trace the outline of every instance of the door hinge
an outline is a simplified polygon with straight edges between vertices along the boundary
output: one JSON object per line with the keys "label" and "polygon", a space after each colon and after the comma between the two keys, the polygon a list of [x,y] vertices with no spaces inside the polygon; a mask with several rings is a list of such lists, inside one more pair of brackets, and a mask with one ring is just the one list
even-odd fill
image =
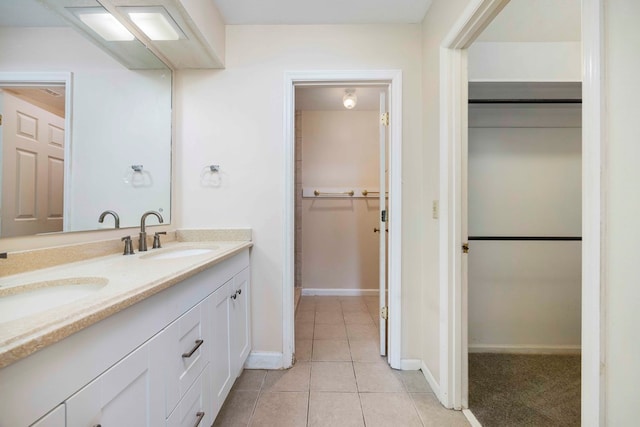
{"label": "door hinge", "polygon": [[384,306],[386,307],[382,307],[380,311],[380,315],[382,319],[387,320],[388,318],[388,307]]}
{"label": "door hinge", "polygon": [[469,244],[467,243],[463,243],[462,246],[462,251],[464,254],[468,254],[469,252]]}
{"label": "door hinge", "polygon": [[386,113],[382,113],[380,117],[380,123],[384,126],[389,126],[389,112],[384,112]]}
{"label": "door hinge", "polygon": [[387,220],[387,212],[386,210],[382,210],[381,213],[381,220],[382,222],[386,222]]}

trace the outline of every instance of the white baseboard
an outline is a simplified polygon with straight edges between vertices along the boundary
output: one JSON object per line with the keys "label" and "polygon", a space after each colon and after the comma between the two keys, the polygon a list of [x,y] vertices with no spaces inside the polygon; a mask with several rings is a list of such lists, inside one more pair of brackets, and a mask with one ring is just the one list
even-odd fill
{"label": "white baseboard", "polygon": [[400,369],[403,370],[420,370],[422,366],[422,364],[421,360],[417,359],[403,359],[401,360]]}
{"label": "white baseboard", "polygon": [[472,412],[468,409],[463,409],[462,412],[463,414],[467,419],[472,427],[482,427],[481,423],[480,423]]}
{"label": "white baseboard", "polygon": [[283,353],[277,352],[251,352],[248,357],[243,368],[248,369],[259,369],[280,370],[284,368],[283,359]]}
{"label": "white baseboard", "polygon": [[302,296],[378,296],[379,289],[353,289],[331,288],[302,288]]}
{"label": "white baseboard", "polygon": [[440,390],[438,382],[436,380],[429,369],[427,367],[424,362],[425,361],[420,361],[421,365],[420,369],[425,377],[434,394],[439,398],[440,394]]}
{"label": "white baseboard", "polygon": [[474,344],[470,344],[468,348],[469,353],[496,353],[519,354],[553,354],[576,355],[581,354],[581,346],[577,345],[558,346],[556,345],[496,345]]}

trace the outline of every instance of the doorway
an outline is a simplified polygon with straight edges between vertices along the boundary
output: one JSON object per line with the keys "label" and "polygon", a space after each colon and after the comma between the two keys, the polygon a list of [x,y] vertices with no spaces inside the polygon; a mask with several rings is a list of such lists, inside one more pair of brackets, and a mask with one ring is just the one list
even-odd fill
{"label": "doorway", "polygon": [[[361,351],[365,340],[374,355],[387,356],[386,320],[380,313],[387,307],[386,242],[386,222],[380,221],[381,213],[386,213],[388,196],[387,127],[379,118],[386,112],[386,87],[351,84],[341,86],[298,86],[295,91],[296,111],[296,226],[295,247],[296,291],[300,290],[302,303],[301,312],[296,309],[296,338],[309,338],[312,314],[308,309],[316,306],[313,339],[314,351],[327,344],[327,340],[334,340],[333,345],[356,347]],[[296,340],[296,346],[308,345],[309,341]]]}
{"label": "doorway", "polygon": [[[464,378],[467,374],[462,358],[467,352],[467,336],[461,325],[467,323],[466,278],[466,259],[462,255],[464,207],[457,202],[462,198],[460,182],[466,179],[466,167],[462,153],[467,151],[467,114],[468,102],[467,49],[509,0],[480,0],[466,10],[443,43],[441,75],[441,89],[445,95],[442,105],[441,124],[443,128],[441,142],[442,157],[441,168],[441,204],[452,205],[448,221],[441,223],[441,234],[445,238],[441,243],[441,291],[446,297],[441,308],[444,321],[441,325],[442,339],[441,355],[442,367],[440,400],[446,407],[467,408]],[[600,367],[604,357],[601,351],[603,339],[603,314],[601,287],[602,268],[600,256],[602,236],[602,159],[601,126],[603,115],[602,88],[602,7],[599,1],[582,0],[581,4],[582,38],[581,70],[583,74],[582,105],[582,165],[584,178],[582,193],[582,310],[581,411],[583,420],[602,420],[604,415],[601,391],[604,379]]]}
{"label": "doorway", "polygon": [[66,230],[68,199],[67,182],[69,163],[65,159],[69,159],[71,111],[71,77],[69,73],[0,73],[0,194],[0,236],[13,237],[56,232]]}
{"label": "doorway", "polygon": [[[388,208],[384,218],[389,230],[388,235],[388,294],[384,305],[396,315],[389,319],[388,327],[380,330],[388,334],[388,363],[395,368],[400,368],[400,329],[401,321],[400,298],[400,272],[401,188],[400,184],[401,166],[401,71],[352,72],[313,72],[287,73],[286,80],[285,108],[286,130],[286,179],[287,203],[285,207],[285,290],[283,300],[283,351],[285,368],[291,366],[295,352],[294,308],[295,304],[295,223],[295,200],[296,196],[295,185],[295,90],[304,87],[326,86],[353,87],[364,86],[382,88],[386,93],[384,104],[388,106],[391,117],[386,133],[390,142],[388,156],[389,168],[388,185],[389,198],[387,204]],[[310,196],[315,198],[331,195],[323,193],[344,193],[337,197],[354,197],[357,190],[360,197],[366,198],[378,193],[385,194],[384,188],[371,189],[359,187],[353,189],[331,188],[322,188],[308,189]],[[304,195],[304,187],[300,195]]]}

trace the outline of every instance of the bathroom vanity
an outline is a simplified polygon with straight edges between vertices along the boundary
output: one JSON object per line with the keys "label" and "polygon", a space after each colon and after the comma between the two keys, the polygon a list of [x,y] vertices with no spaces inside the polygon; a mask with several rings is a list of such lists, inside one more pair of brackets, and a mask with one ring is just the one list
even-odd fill
{"label": "bathroom vanity", "polygon": [[75,279],[78,286],[92,286],[87,295],[56,307],[47,308],[0,322],[0,426],[186,426],[210,426],[243,367],[251,347],[249,241],[227,242],[179,242],[167,244],[165,248],[137,253],[131,256],[112,255],[7,277],[0,279],[0,293],[12,288],[31,284],[27,291],[37,294],[40,289],[55,288],[56,281],[70,287]]}

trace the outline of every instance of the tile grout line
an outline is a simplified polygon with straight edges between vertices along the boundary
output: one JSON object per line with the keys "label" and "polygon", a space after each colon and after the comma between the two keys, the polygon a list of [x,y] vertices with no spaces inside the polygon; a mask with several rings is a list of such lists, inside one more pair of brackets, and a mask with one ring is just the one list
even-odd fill
{"label": "tile grout line", "polygon": [[258,392],[258,395],[253,405],[252,411],[247,424],[247,427],[249,427],[251,424],[257,408],[258,403],[262,394],[262,390],[264,385],[265,380],[266,380],[267,373],[266,370],[263,378],[262,378]]}
{"label": "tile grout line", "polygon": [[412,393],[408,392],[406,393],[408,394],[415,412],[417,413],[418,417],[418,418],[423,426],[425,426],[426,421],[425,421],[420,413],[420,411],[418,411],[414,397]]}

